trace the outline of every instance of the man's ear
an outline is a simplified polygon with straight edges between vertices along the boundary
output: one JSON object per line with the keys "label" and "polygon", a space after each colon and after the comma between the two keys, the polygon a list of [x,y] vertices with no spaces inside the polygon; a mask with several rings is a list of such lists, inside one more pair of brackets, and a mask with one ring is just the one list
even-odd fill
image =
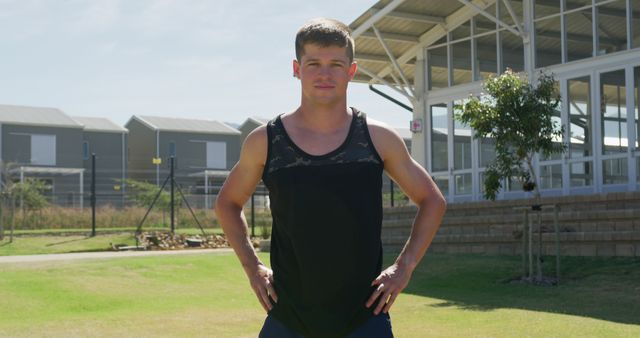
{"label": "man's ear", "polygon": [[355,76],[357,72],[357,64],[354,60],[350,66],[348,72],[349,79],[351,82]]}
{"label": "man's ear", "polygon": [[297,60],[295,58],[293,61],[293,76],[299,79],[300,77],[300,66]]}

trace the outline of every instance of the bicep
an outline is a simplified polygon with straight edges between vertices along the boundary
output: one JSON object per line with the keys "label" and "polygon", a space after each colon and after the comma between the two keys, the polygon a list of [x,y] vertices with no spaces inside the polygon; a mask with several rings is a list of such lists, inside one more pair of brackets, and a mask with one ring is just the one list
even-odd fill
{"label": "bicep", "polygon": [[260,130],[256,130],[248,136],[242,148],[239,161],[232,169],[223,186],[219,194],[218,199],[223,202],[227,202],[242,207],[254,191],[261,179],[266,158],[266,132],[261,132]]}
{"label": "bicep", "polygon": [[387,129],[380,129],[377,134],[377,142],[375,142],[384,161],[384,168],[387,173],[402,189],[409,198],[418,205],[425,199],[439,193],[437,187],[425,169],[410,156],[404,142],[397,133]]}

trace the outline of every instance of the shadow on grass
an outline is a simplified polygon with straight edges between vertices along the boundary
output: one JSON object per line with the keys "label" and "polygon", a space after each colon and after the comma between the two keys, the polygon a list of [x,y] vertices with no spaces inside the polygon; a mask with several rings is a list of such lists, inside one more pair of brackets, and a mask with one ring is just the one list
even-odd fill
{"label": "shadow on grass", "polygon": [[[640,258],[598,258],[564,257],[562,261],[561,284],[557,286],[535,286],[518,282],[507,282],[520,275],[520,257],[497,256],[428,254],[413,275],[412,281],[403,292],[442,300],[444,301],[427,306],[438,308],[454,307],[474,311],[492,311],[497,309],[506,308],[555,313],[587,317],[628,324],[640,324]],[[555,268],[553,264],[547,264],[545,274],[551,277]]]}
{"label": "shadow on grass", "polygon": [[88,239],[92,237],[89,236],[84,237],[75,239],[61,241],[59,242],[49,243],[45,245],[46,247],[50,247],[58,245],[66,244],[74,242],[83,241]]}

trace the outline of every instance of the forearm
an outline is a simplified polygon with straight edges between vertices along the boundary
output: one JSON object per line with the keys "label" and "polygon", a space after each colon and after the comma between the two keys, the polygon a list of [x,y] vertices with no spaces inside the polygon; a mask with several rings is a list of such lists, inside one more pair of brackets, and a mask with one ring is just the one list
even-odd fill
{"label": "forearm", "polygon": [[446,207],[444,199],[440,196],[433,196],[424,200],[418,206],[418,211],[414,220],[411,233],[402,251],[396,260],[396,264],[409,269],[409,271],[413,271],[426,252],[437,232],[441,223]]}
{"label": "forearm", "polygon": [[247,232],[247,223],[241,208],[230,203],[220,202],[216,204],[216,213],[221,224],[224,232],[229,243],[234,250],[245,270],[252,269],[262,264],[254,249]]}

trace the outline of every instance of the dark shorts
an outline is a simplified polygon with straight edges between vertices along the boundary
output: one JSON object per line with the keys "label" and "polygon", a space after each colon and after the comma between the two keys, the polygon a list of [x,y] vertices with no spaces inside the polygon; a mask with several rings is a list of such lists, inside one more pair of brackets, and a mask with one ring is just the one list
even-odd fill
{"label": "dark shorts", "polygon": [[[382,313],[371,318],[364,324],[347,336],[347,338],[393,338],[391,322],[389,315],[385,313]],[[272,316],[268,315],[261,331],[260,330],[259,338],[303,338],[305,337],[291,330]]]}

